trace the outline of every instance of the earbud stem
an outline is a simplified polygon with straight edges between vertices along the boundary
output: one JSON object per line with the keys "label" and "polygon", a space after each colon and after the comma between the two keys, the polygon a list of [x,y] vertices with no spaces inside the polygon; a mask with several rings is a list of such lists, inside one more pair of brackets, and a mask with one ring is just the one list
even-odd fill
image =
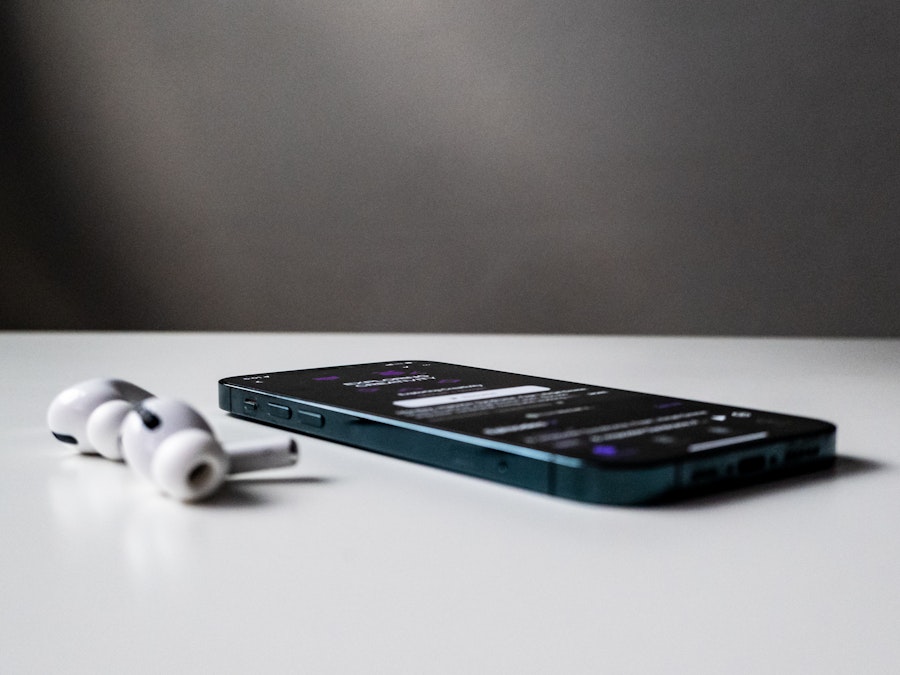
{"label": "earbud stem", "polygon": [[287,436],[262,441],[258,440],[229,444],[224,447],[225,452],[229,459],[229,466],[228,473],[233,474],[282,467],[292,466],[297,463],[299,456],[298,448],[294,439]]}

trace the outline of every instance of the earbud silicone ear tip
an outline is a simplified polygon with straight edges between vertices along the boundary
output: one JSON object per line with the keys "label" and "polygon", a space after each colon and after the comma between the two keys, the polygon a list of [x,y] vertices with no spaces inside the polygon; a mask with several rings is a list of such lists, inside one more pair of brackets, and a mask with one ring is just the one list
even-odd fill
{"label": "earbud silicone ear tip", "polygon": [[157,449],[152,460],[151,469],[152,480],[163,492],[179,500],[188,502],[201,500],[214,492],[224,480],[228,472],[229,459],[211,433],[198,429],[186,429],[173,434],[162,442]]}
{"label": "earbud silicone ear tip", "polygon": [[87,419],[86,434],[89,445],[98,453],[109,460],[122,460],[122,451],[119,440],[121,424],[125,417],[133,408],[133,404],[124,400],[112,400],[98,406]]}

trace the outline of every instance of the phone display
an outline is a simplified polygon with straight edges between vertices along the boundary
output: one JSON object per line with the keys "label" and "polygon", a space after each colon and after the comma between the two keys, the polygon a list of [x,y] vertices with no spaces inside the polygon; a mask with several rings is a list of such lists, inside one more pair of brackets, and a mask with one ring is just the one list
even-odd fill
{"label": "phone display", "polygon": [[834,460],[836,428],[827,422],[782,414],[431,361],[395,361],[259,374],[225,378],[219,382],[220,407],[234,415],[409,460],[582,501],[617,504],[644,503],[827,466]]}

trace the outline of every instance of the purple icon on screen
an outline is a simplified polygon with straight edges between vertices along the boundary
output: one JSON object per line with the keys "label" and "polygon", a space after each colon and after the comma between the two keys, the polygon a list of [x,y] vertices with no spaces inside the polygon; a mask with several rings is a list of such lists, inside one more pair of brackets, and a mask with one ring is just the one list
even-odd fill
{"label": "purple icon on screen", "polygon": [[616,446],[610,445],[595,445],[592,450],[593,454],[601,456],[613,456],[617,454],[617,450]]}
{"label": "purple icon on screen", "polygon": [[380,372],[376,374],[386,377],[392,377],[401,376],[407,374],[402,371],[392,370]]}
{"label": "purple icon on screen", "polygon": [[444,385],[449,384],[455,384],[460,382],[460,380],[458,379],[443,379],[438,382],[438,384]]}

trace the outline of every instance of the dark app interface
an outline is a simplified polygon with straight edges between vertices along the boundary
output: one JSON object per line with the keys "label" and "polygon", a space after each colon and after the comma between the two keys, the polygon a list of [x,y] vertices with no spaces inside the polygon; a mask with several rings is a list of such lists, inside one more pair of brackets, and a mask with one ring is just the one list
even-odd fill
{"label": "dark app interface", "polygon": [[295,398],[357,411],[601,463],[661,461],[686,454],[707,452],[755,441],[793,436],[827,430],[824,423],[789,416],[712,404],[436,362],[402,361],[278,373],[243,378],[242,384]]}

